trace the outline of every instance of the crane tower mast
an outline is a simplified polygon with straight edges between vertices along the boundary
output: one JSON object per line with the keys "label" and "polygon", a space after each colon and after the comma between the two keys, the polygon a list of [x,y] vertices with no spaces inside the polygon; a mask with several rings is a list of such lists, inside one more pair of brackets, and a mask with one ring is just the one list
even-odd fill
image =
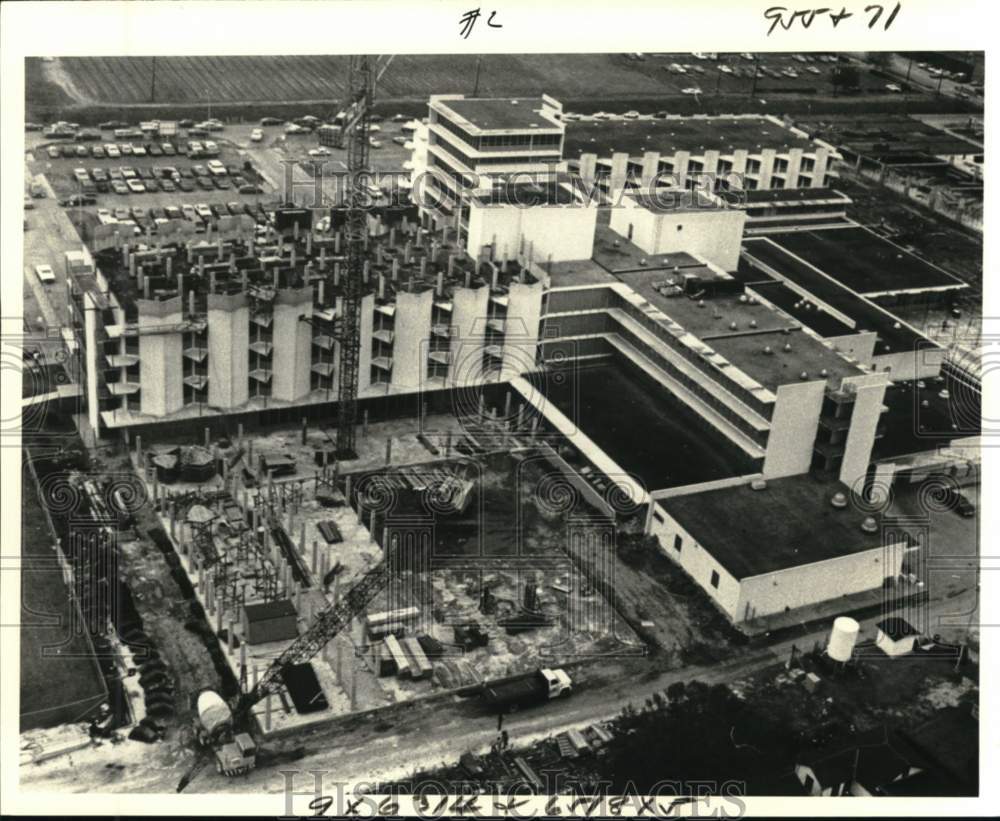
{"label": "crane tower mast", "polygon": [[357,417],[357,400],[361,312],[365,260],[367,247],[367,175],[369,160],[369,125],[375,78],[373,62],[366,54],[350,57],[349,92],[344,106],[347,156],[347,215],[345,227],[348,257],[346,278],[344,282],[338,337],[340,346],[336,441],[337,459],[356,459],[355,441]]}

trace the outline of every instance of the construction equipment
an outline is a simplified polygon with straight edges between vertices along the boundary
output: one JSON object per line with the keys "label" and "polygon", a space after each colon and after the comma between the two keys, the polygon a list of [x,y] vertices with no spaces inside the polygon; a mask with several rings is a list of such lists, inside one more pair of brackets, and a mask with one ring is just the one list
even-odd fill
{"label": "construction equipment", "polygon": [[368,55],[351,56],[347,98],[342,109],[347,152],[348,202],[345,229],[347,244],[347,273],[344,281],[340,313],[337,325],[337,335],[340,345],[336,450],[338,459],[356,459],[355,438],[360,340],[361,309],[368,226],[367,206],[370,201],[368,178],[370,117],[377,69],[379,78],[388,67],[393,57],[373,61]]}
{"label": "construction equipment", "polygon": [[[242,774],[253,769],[254,750],[242,736],[247,735],[253,706],[267,697],[278,694],[283,686],[282,674],[287,667],[306,663],[368,607],[380,591],[386,587],[393,572],[391,558],[400,540],[397,535],[387,547],[383,560],[365,574],[340,602],[332,604],[318,614],[310,628],[290,645],[274,660],[251,690],[238,696],[232,709],[213,691],[204,691],[199,698],[199,714],[196,734],[202,749],[195,762],[178,784],[177,791],[181,792],[208,762],[211,756],[215,758],[217,771],[226,774]],[[213,705],[210,716],[202,717],[202,698],[207,707]],[[237,762],[237,751],[243,756]],[[219,709],[219,701],[227,710]]]}

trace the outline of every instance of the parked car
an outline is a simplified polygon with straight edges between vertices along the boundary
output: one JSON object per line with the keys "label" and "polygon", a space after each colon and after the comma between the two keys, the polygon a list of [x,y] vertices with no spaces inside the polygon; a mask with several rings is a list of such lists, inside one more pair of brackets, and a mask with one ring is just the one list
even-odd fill
{"label": "parked car", "polygon": [[138,179],[129,179],[127,182],[127,186],[130,191],[134,193],[142,193],[146,191],[146,189],[142,181]]}
{"label": "parked car", "polygon": [[101,159],[106,157],[106,152],[103,146],[99,145],[93,145],[91,148],[91,155],[93,158],[97,158]]}
{"label": "parked car", "polygon": [[251,131],[250,140],[254,142],[259,142],[263,140],[263,132],[260,128],[256,128]]}
{"label": "parked car", "polygon": [[90,157],[90,149],[85,145],[77,145],[75,151],[76,157]]}
{"label": "parked car", "polygon": [[194,184],[188,179],[181,177],[175,180],[175,183],[178,189],[183,192],[190,192],[195,190]]}
{"label": "parked car", "polygon": [[110,177],[107,170],[100,167],[96,167],[92,169],[91,174],[94,180],[98,182],[103,181],[108,181]]}
{"label": "parked car", "polygon": [[270,126],[281,125],[285,122],[283,119],[274,117],[263,117],[260,121],[260,126]]}
{"label": "parked car", "polygon": [[148,152],[150,156],[162,156],[163,152],[162,148],[156,143],[151,143],[148,147]]}
{"label": "parked car", "polygon": [[259,194],[263,193],[263,189],[258,186],[251,184],[247,184],[239,186],[239,193],[244,194]]}
{"label": "parked car", "polygon": [[136,169],[132,167],[125,166],[120,169],[121,171],[122,177],[126,180],[134,179],[138,177]]}
{"label": "parked car", "polygon": [[889,83],[884,86],[886,90],[894,93],[898,93],[902,92],[902,88],[897,84],[893,83]]}
{"label": "parked car", "polygon": [[177,190],[175,182],[170,179],[163,178],[159,180],[159,185],[162,191],[167,192],[173,192]]}
{"label": "parked car", "polygon": [[187,118],[178,121],[178,126],[182,128],[189,128],[194,126],[194,120]]}
{"label": "parked car", "polygon": [[167,142],[163,142],[161,146],[165,156],[173,156],[176,154],[176,150],[172,143]]}
{"label": "parked car", "polygon": [[108,157],[112,159],[116,159],[121,157],[121,152],[117,145],[113,144],[105,144],[105,151]]}
{"label": "parked car", "polygon": [[166,206],[164,210],[166,218],[171,219],[180,219],[185,218],[181,209],[175,206]]}
{"label": "parked car", "polygon": [[197,177],[195,180],[197,187],[203,190],[210,191],[214,190],[214,187],[212,183],[211,178],[207,177]]}
{"label": "parked car", "polygon": [[63,207],[75,207],[96,204],[96,197],[91,194],[82,193],[84,194],[74,194],[60,201],[59,204]]}
{"label": "parked car", "polygon": [[200,177],[210,175],[208,170],[205,166],[198,164],[200,165],[194,165],[191,169],[194,175]]}
{"label": "parked car", "polygon": [[222,190],[226,190],[230,188],[231,184],[228,178],[223,176],[224,177],[215,177],[211,179],[217,189]]}
{"label": "parked car", "polygon": [[35,266],[35,273],[39,280],[44,284],[48,284],[56,282],[56,277],[51,266],[47,264],[40,264]]}
{"label": "parked car", "polygon": [[48,156],[53,159],[57,159],[61,157],[61,151],[60,146],[56,145],[50,145],[47,149]]}

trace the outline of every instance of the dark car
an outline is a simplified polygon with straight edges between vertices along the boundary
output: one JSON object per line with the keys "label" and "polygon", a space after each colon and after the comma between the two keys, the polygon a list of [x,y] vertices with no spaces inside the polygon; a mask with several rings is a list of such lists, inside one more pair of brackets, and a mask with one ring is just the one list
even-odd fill
{"label": "dark car", "polygon": [[174,146],[170,143],[163,143],[161,147],[164,155],[169,156],[173,156],[176,154],[176,150]]}
{"label": "dark car", "polygon": [[98,126],[101,130],[111,130],[124,128],[128,128],[129,124],[125,122],[112,120],[100,123]]}
{"label": "dark car", "polygon": [[43,128],[42,124],[31,122],[30,121],[25,123],[25,131],[41,131]]}
{"label": "dark car", "polygon": [[281,125],[285,122],[283,119],[274,117],[264,117],[260,119],[260,126],[266,126]]}
{"label": "dark car", "polygon": [[177,186],[173,180],[164,178],[164,179],[157,180],[162,191],[167,192],[173,192],[177,190]]}
{"label": "dark car", "polygon": [[138,167],[137,170],[138,175],[142,180],[152,179],[156,176],[152,169],[148,167]]}
{"label": "dark car", "polygon": [[211,178],[205,177],[197,177],[195,181],[198,187],[203,190],[208,191],[214,190],[214,187],[212,183]]}
{"label": "dark car", "polygon": [[166,206],[164,210],[167,219],[183,219],[183,213],[178,207],[174,206]]}
{"label": "dark car", "polygon": [[212,180],[216,188],[220,190],[226,190],[230,188],[230,181],[225,177],[213,177]]}
{"label": "dark car", "polygon": [[191,127],[187,131],[188,137],[207,137],[210,133],[208,129]]}
{"label": "dark car", "polygon": [[167,218],[167,214],[164,208],[158,206],[154,206],[149,208],[149,217],[153,219],[158,219]]}
{"label": "dark car", "polygon": [[150,143],[147,149],[150,156],[163,156],[163,149],[159,145],[155,143]]}
{"label": "dark car", "polygon": [[99,193],[110,193],[110,181],[103,180],[96,182],[96,188]]}
{"label": "dark car", "polygon": [[179,175],[183,178],[190,179],[194,178],[194,172],[188,167],[180,167],[178,170]]}
{"label": "dark car", "polygon": [[264,191],[259,187],[255,185],[250,184],[246,184],[239,187],[239,192],[242,194],[260,194]]}
{"label": "dark car", "polygon": [[229,213],[230,214],[235,216],[244,214],[242,203],[236,202],[235,201],[226,203],[226,207]]}
{"label": "dark car", "polygon": [[187,119],[182,119],[178,121],[178,126],[184,128],[191,128],[194,124],[194,120],[185,118]]}
{"label": "dark car", "polygon": [[58,202],[63,207],[71,207],[85,205],[92,205],[96,204],[96,199],[93,195],[87,194],[75,194]]}
{"label": "dark car", "polygon": [[107,170],[100,167],[96,167],[92,169],[91,174],[94,180],[98,182],[103,181],[108,181],[110,178]]}
{"label": "dark car", "polygon": [[183,192],[191,192],[195,190],[195,187],[192,181],[186,178],[182,177],[176,181],[176,185],[179,190]]}

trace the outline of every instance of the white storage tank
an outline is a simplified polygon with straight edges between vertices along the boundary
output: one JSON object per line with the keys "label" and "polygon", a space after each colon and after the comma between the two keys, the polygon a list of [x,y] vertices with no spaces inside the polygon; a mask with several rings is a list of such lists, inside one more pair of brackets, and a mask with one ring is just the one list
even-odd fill
{"label": "white storage tank", "polygon": [[855,619],[848,617],[838,617],[834,621],[827,649],[827,655],[833,660],[843,663],[850,661],[860,630],[860,625]]}

